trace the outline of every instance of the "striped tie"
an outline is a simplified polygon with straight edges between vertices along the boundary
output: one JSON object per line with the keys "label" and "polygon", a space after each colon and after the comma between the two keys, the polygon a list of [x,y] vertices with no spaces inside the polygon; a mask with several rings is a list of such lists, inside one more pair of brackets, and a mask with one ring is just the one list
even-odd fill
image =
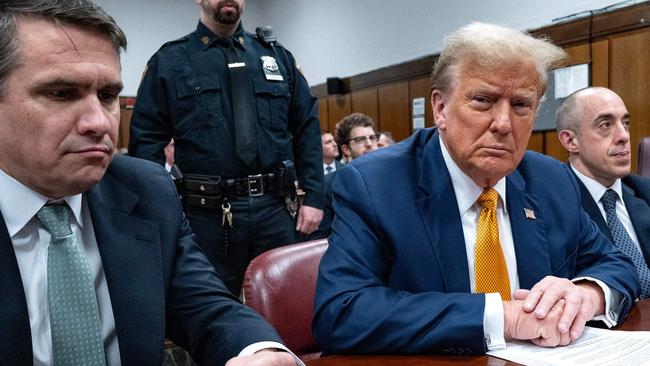
{"label": "striped tie", "polygon": [[623,225],[620,221],[616,212],[616,202],[618,199],[618,195],[613,189],[608,189],[601,198],[602,203],[606,213],[606,220],[614,241],[615,246],[632,260],[638,272],[641,286],[641,299],[650,298],[650,270],[643,257]]}
{"label": "striped tie", "polygon": [[497,191],[492,188],[487,188],[480,196],[477,201],[482,207],[480,214],[477,230],[477,236],[475,252],[475,269],[476,293],[500,293],[502,300],[511,300],[511,294],[507,267],[499,239],[499,235],[498,224],[496,216],[496,211],[498,196]]}

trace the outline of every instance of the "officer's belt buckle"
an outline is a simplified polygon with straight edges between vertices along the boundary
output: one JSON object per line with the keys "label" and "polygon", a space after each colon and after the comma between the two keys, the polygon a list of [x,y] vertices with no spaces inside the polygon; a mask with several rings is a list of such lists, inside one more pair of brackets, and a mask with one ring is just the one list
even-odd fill
{"label": "officer's belt buckle", "polygon": [[262,196],[264,193],[264,189],[263,185],[262,174],[259,174],[255,175],[250,175],[246,178],[248,178],[248,186],[249,196],[254,197]]}

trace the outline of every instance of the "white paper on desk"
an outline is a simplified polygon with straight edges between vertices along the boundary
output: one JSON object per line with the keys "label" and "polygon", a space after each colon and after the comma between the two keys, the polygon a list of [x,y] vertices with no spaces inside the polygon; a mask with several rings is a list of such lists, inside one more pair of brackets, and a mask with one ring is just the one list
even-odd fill
{"label": "white paper on desk", "polygon": [[487,352],[489,355],[530,366],[581,366],[585,365],[594,366],[604,366],[608,365],[617,366],[637,366],[650,365],[650,331],[618,331],[586,327],[579,339],[568,346],[552,348],[539,347],[529,342],[507,342],[506,349]]}

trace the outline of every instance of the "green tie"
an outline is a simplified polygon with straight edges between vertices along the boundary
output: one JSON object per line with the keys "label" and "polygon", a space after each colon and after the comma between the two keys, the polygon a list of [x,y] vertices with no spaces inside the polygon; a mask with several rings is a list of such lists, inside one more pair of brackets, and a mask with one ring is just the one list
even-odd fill
{"label": "green tie", "polygon": [[87,258],[71,229],[69,222],[70,209],[66,204],[46,205],[37,213],[37,218],[51,235],[51,239],[48,249],[48,300],[50,316],[52,340],[53,364],[57,366],[78,365],[105,365],[105,360],[99,314],[93,278]]}

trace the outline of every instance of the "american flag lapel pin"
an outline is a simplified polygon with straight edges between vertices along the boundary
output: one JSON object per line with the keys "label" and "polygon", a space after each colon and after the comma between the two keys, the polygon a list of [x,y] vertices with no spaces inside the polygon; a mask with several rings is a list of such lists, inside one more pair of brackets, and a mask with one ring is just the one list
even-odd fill
{"label": "american flag lapel pin", "polygon": [[524,208],[525,217],[528,219],[533,220],[537,219],[536,218],[535,214],[533,210],[528,208]]}

